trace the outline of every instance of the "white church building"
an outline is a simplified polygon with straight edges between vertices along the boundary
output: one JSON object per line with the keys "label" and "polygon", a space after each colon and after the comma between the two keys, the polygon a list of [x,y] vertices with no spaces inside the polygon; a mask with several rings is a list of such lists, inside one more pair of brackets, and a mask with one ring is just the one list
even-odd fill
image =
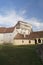
{"label": "white church building", "polygon": [[[18,21],[16,25],[12,27],[7,28],[5,27],[0,27],[0,44],[8,44],[6,43],[16,45],[22,45],[35,44],[37,42],[38,43],[42,43],[43,41],[43,31],[37,32],[33,32],[32,29],[32,25],[28,23],[22,21]],[[38,33],[38,34],[37,35],[37,33]],[[32,37],[32,35],[33,35],[33,36]]]}

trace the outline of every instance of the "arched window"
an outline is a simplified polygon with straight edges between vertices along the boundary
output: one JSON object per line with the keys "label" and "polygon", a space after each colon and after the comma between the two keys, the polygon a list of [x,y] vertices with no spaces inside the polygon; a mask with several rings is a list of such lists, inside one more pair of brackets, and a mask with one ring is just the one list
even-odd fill
{"label": "arched window", "polygon": [[30,39],[29,42],[30,43],[31,43]]}
{"label": "arched window", "polygon": [[42,40],[38,39],[38,43],[41,43],[41,41]]}
{"label": "arched window", "polygon": [[37,44],[37,40],[35,38],[35,44]]}

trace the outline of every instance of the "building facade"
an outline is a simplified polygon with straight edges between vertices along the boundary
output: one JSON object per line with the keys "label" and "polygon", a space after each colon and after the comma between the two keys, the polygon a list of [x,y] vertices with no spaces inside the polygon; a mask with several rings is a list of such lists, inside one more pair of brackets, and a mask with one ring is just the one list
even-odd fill
{"label": "building facade", "polygon": [[26,45],[33,44],[37,44],[40,43],[38,44],[43,43],[43,31],[39,31],[35,32],[32,31],[32,25],[28,23],[22,21],[18,21],[16,25],[12,27],[7,28],[3,27],[0,27],[0,44],[4,44],[2,43],[7,44],[5,43],[16,45]]}
{"label": "building facade", "polygon": [[38,44],[43,44],[43,31],[39,31],[35,32],[31,32],[29,35],[25,35],[25,38],[23,34],[19,34],[19,33],[14,37],[13,44],[16,45],[25,45]]}

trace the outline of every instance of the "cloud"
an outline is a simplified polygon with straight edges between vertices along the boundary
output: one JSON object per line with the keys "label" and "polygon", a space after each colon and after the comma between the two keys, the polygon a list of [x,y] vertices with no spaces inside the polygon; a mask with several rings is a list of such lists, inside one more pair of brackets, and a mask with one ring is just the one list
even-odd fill
{"label": "cloud", "polygon": [[20,13],[22,13],[22,15],[26,14],[26,10],[24,9],[23,11],[22,9]]}
{"label": "cloud", "polygon": [[35,18],[32,18],[32,24],[35,28],[34,29],[36,28],[36,30],[43,30],[43,22]]}
{"label": "cloud", "polygon": [[[0,14],[0,26],[6,26],[6,27],[11,27],[12,26],[14,26],[17,23],[17,21],[21,20],[21,21],[24,21],[29,23],[32,24],[33,28],[34,31],[37,31],[37,30],[43,30],[43,22],[40,21],[41,21],[33,17],[29,19],[25,19],[25,17],[24,14],[27,12],[24,10],[24,11],[22,11],[22,13],[21,13],[23,16],[20,15],[19,14],[17,14],[17,12],[15,10],[10,10],[10,11],[4,11],[5,15],[2,15]],[[23,16],[24,16],[24,17]]]}
{"label": "cloud", "polygon": [[31,23],[34,31],[38,31],[43,30],[43,22],[42,21],[37,19],[33,17],[32,18],[25,20],[30,23]]}
{"label": "cloud", "polygon": [[[0,15],[0,22],[1,24],[5,24],[9,26],[12,26],[14,23],[15,25],[18,20],[23,20],[23,18],[21,16],[17,15],[16,11],[7,11],[6,10],[5,15]],[[12,25],[9,25],[10,24]]]}

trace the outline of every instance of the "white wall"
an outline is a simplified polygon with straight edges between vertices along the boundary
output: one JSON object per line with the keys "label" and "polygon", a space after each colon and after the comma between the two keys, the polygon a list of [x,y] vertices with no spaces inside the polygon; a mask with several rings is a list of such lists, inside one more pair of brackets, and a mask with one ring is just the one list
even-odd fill
{"label": "white wall", "polygon": [[25,23],[20,21],[19,23],[21,23],[17,26],[20,28],[17,28],[17,31],[20,33],[24,34],[25,32],[26,35],[30,34],[30,33],[32,29],[32,25],[30,24]]}
{"label": "white wall", "polygon": [[3,35],[4,37],[3,33],[1,34],[0,32],[0,44],[4,43],[3,42]]}
{"label": "white wall", "polygon": [[[13,45],[26,45],[35,44],[35,41],[34,40],[30,40],[32,42],[30,43],[29,44],[29,40],[24,39],[14,39],[13,41]],[[23,41],[25,42],[22,42]]]}
{"label": "white wall", "polygon": [[11,43],[12,39],[12,33],[5,33],[4,36],[4,43]]}
{"label": "white wall", "polygon": [[26,34],[26,35],[30,34],[31,31],[26,29],[23,29],[19,28],[21,29],[16,29],[17,33]]}
{"label": "white wall", "polygon": [[13,40],[15,36],[17,33],[16,29],[13,29],[15,30],[11,33],[4,33],[4,43],[13,43]]}

